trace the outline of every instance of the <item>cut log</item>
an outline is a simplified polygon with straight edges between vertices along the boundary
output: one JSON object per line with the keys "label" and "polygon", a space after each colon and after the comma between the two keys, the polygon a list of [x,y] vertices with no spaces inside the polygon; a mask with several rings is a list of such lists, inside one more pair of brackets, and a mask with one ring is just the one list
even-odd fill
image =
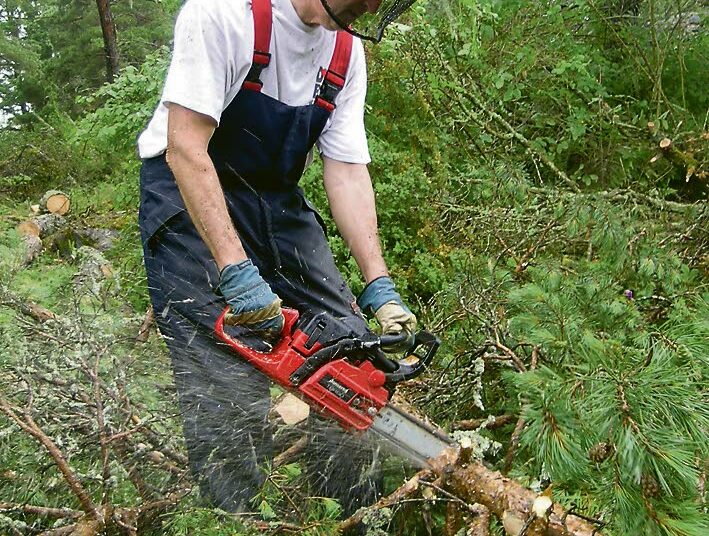
{"label": "cut log", "polygon": [[490,470],[482,464],[477,462],[462,463],[464,456],[464,452],[460,459],[455,455],[443,456],[431,462],[432,469],[443,477],[443,486],[456,495],[471,503],[480,503],[490,510],[492,514],[501,519],[507,533],[513,535],[519,534],[523,527],[533,529],[541,524],[545,525],[544,534],[551,536],[587,536],[600,535],[599,527],[585,520],[565,512],[561,505],[550,502],[548,519],[540,519],[538,510],[539,496],[512,479],[506,478],[499,472]]}
{"label": "cut log", "polygon": [[295,396],[287,392],[274,406],[274,410],[281,418],[286,425],[295,425],[303,421],[308,417],[310,408],[307,404]]}
{"label": "cut log", "polygon": [[56,232],[66,225],[64,218],[60,215],[56,214],[46,214],[34,217],[19,224],[17,228],[18,233],[22,236],[28,236],[32,235],[41,238]]}
{"label": "cut log", "polygon": [[42,242],[38,235],[29,234],[22,237],[22,241],[25,247],[25,251],[21,260],[21,265],[25,267],[30,265],[39,255],[43,248]]}
{"label": "cut log", "polygon": [[42,197],[39,204],[41,210],[53,214],[57,214],[62,216],[69,212],[70,208],[70,198],[64,193],[57,190],[48,190]]}

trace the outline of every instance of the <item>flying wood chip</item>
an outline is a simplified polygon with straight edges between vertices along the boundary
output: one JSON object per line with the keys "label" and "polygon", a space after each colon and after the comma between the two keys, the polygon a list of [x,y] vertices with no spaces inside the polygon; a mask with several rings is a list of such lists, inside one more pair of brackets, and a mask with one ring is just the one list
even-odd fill
{"label": "flying wood chip", "polygon": [[310,409],[307,404],[295,396],[289,393],[288,393],[275,405],[274,410],[283,420],[286,425],[295,425],[304,420],[308,417]]}

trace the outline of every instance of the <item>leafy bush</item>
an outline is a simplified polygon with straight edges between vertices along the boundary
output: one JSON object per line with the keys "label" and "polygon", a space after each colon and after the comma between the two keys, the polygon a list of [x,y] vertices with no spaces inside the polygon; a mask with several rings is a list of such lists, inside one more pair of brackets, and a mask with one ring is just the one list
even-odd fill
{"label": "leafy bush", "polygon": [[112,84],[105,84],[89,97],[78,99],[82,104],[95,110],[87,114],[77,123],[76,144],[91,144],[97,152],[117,161],[124,160],[134,154],[135,143],[138,135],[145,127],[159,101],[160,93],[169,62],[169,49],[163,47],[147,56],[146,61],[138,68],[131,66],[124,68]]}

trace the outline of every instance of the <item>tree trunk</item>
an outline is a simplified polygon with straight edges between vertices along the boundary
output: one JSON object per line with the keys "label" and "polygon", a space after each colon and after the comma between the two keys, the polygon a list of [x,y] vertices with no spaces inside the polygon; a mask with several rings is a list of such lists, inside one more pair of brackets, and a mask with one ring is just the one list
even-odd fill
{"label": "tree trunk", "polygon": [[107,75],[107,80],[110,84],[118,73],[119,67],[118,52],[117,45],[115,24],[110,9],[110,4],[109,0],[96,0],[99,14],[103,37]]}

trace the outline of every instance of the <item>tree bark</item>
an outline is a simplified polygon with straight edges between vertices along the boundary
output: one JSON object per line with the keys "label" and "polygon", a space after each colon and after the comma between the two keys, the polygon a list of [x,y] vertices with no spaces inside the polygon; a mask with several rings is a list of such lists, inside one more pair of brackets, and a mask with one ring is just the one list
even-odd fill
{"label": "tree bark", "polygon": [[115,24],[111,13],[109,0],[96,0],[100,21],[103,36],[107,77],[107,82],[112,83],[119,70],[119,63]]}
{"label": "tree bark", "polygon": [[490,470],[480,463],[474,462],[465,463],[463,459],[446,455],[431,461],[432,471],[441,475],[443,487],[468,502],[481,504],[502,521],[506,534],[517,535],[521,532],[533,535],[538,525],[543,525],[542,533],[548,536],[587,536],[600,535],[599,527],[564,510],[560,504],[549,501],[548,519],[544,514],[541,519],[534,509],[538,495],[515,481],[505,477],[499,472]]}

